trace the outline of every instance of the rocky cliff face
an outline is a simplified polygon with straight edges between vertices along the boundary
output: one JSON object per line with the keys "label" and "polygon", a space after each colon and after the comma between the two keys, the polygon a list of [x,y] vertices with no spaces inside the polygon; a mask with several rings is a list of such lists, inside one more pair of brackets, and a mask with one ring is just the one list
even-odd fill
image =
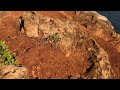
{"label": "rocky cliff face", "polygon": [[11,11],[9,12],[0,12],[0,40],[5,40],[9,46],[11,51],[17,54],[16,58],[19,62],[21,64],[27,69],[28,73],[27,75],[32,77],[35,78],[61,78],[70,79],[74,78],[79,79],[103,79],[120,78],[120,65],[119,61],[120,55],[120,35],[115,32],[114,28],[107,18],[101,15],[94,11],[36,11],[32,12],[16,11]]}

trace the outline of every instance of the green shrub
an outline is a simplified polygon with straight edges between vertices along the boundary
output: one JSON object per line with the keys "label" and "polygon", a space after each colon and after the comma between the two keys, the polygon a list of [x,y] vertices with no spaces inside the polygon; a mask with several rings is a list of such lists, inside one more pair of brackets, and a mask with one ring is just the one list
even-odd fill
{"label": "green shrub", "polygon": [[49,40],[52,42],[52,46],[54,46],[61,40],[58,35],[58,33],[55,33],[49,36]]}
{"label": "green shrub", "polygon": [[17,65],[17,63],[15,59],[15,55],[16,57],[15,53],[13,53],[9,52],[8,47],[5,43],[4,41],[0,41],[0,64],[4,65],[2,64],[7,65]]}

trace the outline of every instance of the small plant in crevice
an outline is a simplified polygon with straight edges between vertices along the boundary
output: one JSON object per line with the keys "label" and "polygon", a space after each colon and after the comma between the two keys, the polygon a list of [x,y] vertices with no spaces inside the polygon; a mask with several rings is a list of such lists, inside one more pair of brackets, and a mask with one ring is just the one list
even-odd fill
{"label": "small plant in crevice", "polygon": [[52,47],[55,47],[57,44],[61,39],[58,35],[58,33],[53,33],[55,34],[49,35],[46,39],[45,37],[45,41],[50,42]]}
{"label": "small plant in crevice", "polygon": [[18,65],[18,64],[15,58],[16,54],[15,53],[11,53],[8,49],[8,47],[5,42],[6,41],[0,41],[0,65]]}

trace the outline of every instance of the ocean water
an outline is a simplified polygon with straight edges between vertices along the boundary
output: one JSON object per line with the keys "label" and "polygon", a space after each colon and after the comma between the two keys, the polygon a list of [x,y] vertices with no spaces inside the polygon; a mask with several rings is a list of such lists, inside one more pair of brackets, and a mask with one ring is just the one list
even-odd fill
{"label": "ocean water", "polygon": [[99,13],[107,17],[114,27],[116,32],[119,33],[120,33],[120,11],[96,11]]}

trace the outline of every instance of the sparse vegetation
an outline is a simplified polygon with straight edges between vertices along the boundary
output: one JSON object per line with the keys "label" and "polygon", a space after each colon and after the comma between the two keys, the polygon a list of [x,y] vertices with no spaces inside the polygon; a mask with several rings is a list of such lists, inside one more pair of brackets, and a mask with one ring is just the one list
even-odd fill
{"label": "sparse vegetation", "polygon": [[15,53],[13,53],[9,52],[8,47],[5,42],[6,41],[0,41],[0,65],[17,65],[17,63],[15,59],[15,55],[16,57]]}
{"label": "sparse vegetation", "polygon": [[55,47],[57,44],[61,39],[58,35],[58,33],[55,33],[51,35],[47,38],[45,39],[50,42],[52,47]]}
{"label": "sparse vegetation", "polygon": [[53,34],[49,36],[49,40],[51,41],[53,47],[57,45],[57,43],[61,40],[58,35],[58,33],[54,33],[56,34]]}

